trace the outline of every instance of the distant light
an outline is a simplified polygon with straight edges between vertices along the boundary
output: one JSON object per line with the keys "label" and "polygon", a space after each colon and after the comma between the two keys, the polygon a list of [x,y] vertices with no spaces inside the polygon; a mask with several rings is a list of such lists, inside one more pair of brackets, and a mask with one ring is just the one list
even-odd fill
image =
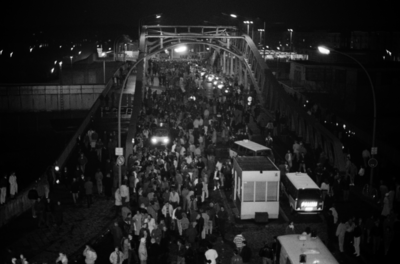
{"label": "distant light", "polygon": [[162,18],[161,17],[161,15],[156,15],[156,19]]}
{"label": "distant light", "polygon": [[344,129],[346,129],[346,125],[344,123],[343,128]]}
{"label": "distant light", "polygon": [[73,46],[71,49],[72,52],[73,48]]}
{"label": "distant light", "polygon": [[54,63],[55,66],[57,64],[57,60],[55,60]]}
{"label": "distant light", "polygon": [[111,47],[108,49],[111,50]]}
{"label": "distant light", "polygon": [[61,61],[60,61],[59,64],[61,67],[63,62]]}
{"label": "distant light", "polygon": [[337,126],[340,124],[336,123],[336,127]]}
{"label": "distant light", "polygon": [[209,50],[208,46],[206,49],[207,50]]}
{"label": "distant light", "polygon": [[189,100],[196,101],[196,97],[195,96],[191,96],[190,95]]}
{"label": "distant light", "polygon": [[79,51],[78,54],[79,56],[81,53],[81,51]]}
{"label": "distant light", "polygon": [[236,18],[237,18],[237,15],[233,14],[230,14],[231,17]]}
{"label": "distant light", "polygon": [[174,51],[178,53],[185,52],[187,50],[187,46],[181,46],[174,49]]}
{"label": "distant light", "polygon": [[60,45],[59,47],[61,50],[62,46],[62,45]]}
{"label": "distant light", "polygon": [[56,182],[58,185],[60,181],[57,179]]}
{"label": "distant light", "polygon": [[278,48],[277,46],[277,50],[280,50],[279,46]]}
{"label": "distant light", "polygon": [[318,46],[318,49],[320,53],[325,54],[330,54],[330,50],[327,48],[322,46]]}
{"label": "distant light", "polygon": [[13,56],[13,52],[11,52],[10,55],[11,58]]}
{"label": "distant light", "polygon": [[251,102],[253,98],[250,96],[247,98],[248,102]]}
{"label": "distant light", "polygon": [[102,52],[101,55],[102,57],[106,57],[106,53],[104,52]]}
{"label": "distant light", "polygon": [[30,48],[30,52],[32,52],[33,48]]}
{"label": "distant light", "polygon": [[51,73],[54,73],[54,68],[52,68],[51,71]]}
{"label": "distant light", "polygon": [[3,51],[4,50],[0,50],[0,55],[2,55]]}

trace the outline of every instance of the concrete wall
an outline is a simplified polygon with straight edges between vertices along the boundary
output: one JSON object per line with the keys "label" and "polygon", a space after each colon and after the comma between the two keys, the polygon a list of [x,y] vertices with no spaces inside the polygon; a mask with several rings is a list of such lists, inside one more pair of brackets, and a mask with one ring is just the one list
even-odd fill
{"label": "concrete wall", "polygon": [[85,110],[90,109],[100,94],[104,89],[105,85],[103,84],[98,84],[94,85],[46,85],[24,86],[25,85],[0,86],[0,112],[13,112],[46,111]]}

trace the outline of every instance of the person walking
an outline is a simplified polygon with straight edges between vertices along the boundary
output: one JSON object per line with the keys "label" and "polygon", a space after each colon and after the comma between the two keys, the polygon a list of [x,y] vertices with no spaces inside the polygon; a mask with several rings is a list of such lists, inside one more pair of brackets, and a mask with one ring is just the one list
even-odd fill
{"label": "person walking", "polygon": [[242,232],[239,233],[239,234],[235,236],[233,241],[239,253],[241,253],[242,249],[244,246],[243,242],[246,240],[242,234]]}
{"label": "person walking", "polygon": [[88,264],[94,264],[97,258],[97,253],[89,246],[87,244],[83,253],[83,255],[85,258],[85,263]]}
{"label": "person walking", "polygon": [[17,176],[16,176],[15,172],[12,172],[9,178],[10,188],[10,192],[11,198],[15,198],[14,197],[18,192]]}
{"label": "person walking", "polygon": [[97,188],[97,191],[99,195],[103,195],[103,175],[100,169],[101,168],[98,168],[96,173],[95,176]]}
{"label": "person walking", "polygon": [[86,180],[84,187],[85,189],[85,193],[87,202],[87,206],[90,207],[92,203],[93,188],[93,184],[90,178],[91,177],[87,177],[87,182]]}
{"label": "person walking", "polygon": [[7,175],[5,174],[3,178],[0,179],[0,205],[4,204],[6,202],[7,186]]}
{"label": "person walking", "polygon": [[118,247],[115,247],[115,250],[111,253],[109,258],[110,262],[110,263],[115,264],[122,264],[123,260],[124,260],[124,256],[123,252],[120,251]]}
{"label": "person walking", "polygon": [[73,178],[73,181],[71,185],[71,191],[73,200],[75,205],[77,205],[77,203],[79,196],[79,190],[80,188],[79,183],[76,178]]}
{"label": "person walking", "polygon": [[244,245],[241,252],[241,256],[244,264],[249,263],[250,263],[252,255],[252,253],[251,248],[247,245],[247,241],[243,241],[243,245]]}
{"label": "person walking", "polygon": [[148,255],[147,253],[146,242],[147,232],[144,232],[144,238],[143,236],[140,240],[140,243],[138,251],[140,262],[142,264],[146,264],[147,262]]}
{"label": "person walking", "polygon": [[262,263],[265,264],[272,264],[274,259],[273,252],[272,248],[270,247],[266,241],[263,241],[264,245],[263,248],[260,249],[259,254],[259,255],[262,259]]}
{"label": "person walking", "polygon": [[355,250],[354,254],[358,257],[360,256],[360,241],[362,230],[360,225],[362,220],[360,218],[357,223],[357,221],[353,222],[355,223],[355,226],[353,232],[353,245]]}
{"label": "person walking", "polygon": [[217,263],[216,260],[218,258],[218,254],[216,250],[212,248],[212,246],[210,243],[207,247],[208,249],[205,253],[205,257],[207,261],[207,263],[211,264],[215,264]]}
{"label": "person walking", "polygon": [[243,262],[242,258],[239,254],[238,250],[236,248],[233,252],[233,255],[231,259],[230,264],[243,264]]}
{"label": "person walking", "polygon": [[60,252],[58,257],[55,262],[58,264],[60,263],[63,264],[68,264],[68,259],[65,253],[61,252]]}
{"label": "person walking", "polygon": [[336,236],[338,237],[339,247],[339,251],[342,253],[344,253],[344,244],[346,231],[348,227],[345,221],[342,219],[339,224],[336,231]]}

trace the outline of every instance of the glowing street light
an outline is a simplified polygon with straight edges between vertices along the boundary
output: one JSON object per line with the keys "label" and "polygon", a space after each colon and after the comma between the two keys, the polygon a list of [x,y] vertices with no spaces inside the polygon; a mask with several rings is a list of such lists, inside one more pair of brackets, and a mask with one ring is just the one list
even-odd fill
{"label": "glowing street light", "polygon": [[54,73],[54,68],[52,68],[51,71],[51,73]]}
{"label": "glowing street light", "polygon": [[81,53],[81,51],[79,51],[78,54],[79,56]]}
{"label": "glowing street light", "polygon": [[33,50],[33,48],[30,48],[30,52],[34,51]]}
{"label": "glowing street light", "polygon": [[13,52],[10,53],[10,59],[13,55]]}
{"label": "glowing street light", "polygon": [[174,49],[174,51],[178,53],[181,53],[187,51],[187,46],[180,46]]}
{"label": "glowing street light", "polygon": [[57,60],[55,60],[54,63],[55,66],[57,64]]}
{"label": "glowing street light", "polygon": [[253,24],[253,21],[244,21],[243,23],[247,25],[247,35],[249,35],[249,28],[250,24]]}
{"label": "glowing street light", "polygon": [[72,69],[72,64],[73,56],[70,56],[71,66]]}
{"label": "glowing street light", "polygon": [[161,18],[161,14],[156,14],[156,19],[157,19]]}
{"label": "glowing street light", "polygon": [[233,14],[230,14],[231,17],[236,18],[237,18],[237,15]]}

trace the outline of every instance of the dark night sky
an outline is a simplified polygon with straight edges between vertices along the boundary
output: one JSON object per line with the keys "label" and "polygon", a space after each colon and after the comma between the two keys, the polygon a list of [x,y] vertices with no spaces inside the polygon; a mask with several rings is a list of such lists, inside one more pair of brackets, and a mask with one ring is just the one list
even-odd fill
{"label": "dark night sky", "polygon": [[394,1],[384,0],[374,2],[355,0],[328,0],[324,1],[318,0],[241,0],[120,0],[50,0],[31,1],[21,0],[6,4],[2,3],[2,10],[1,23],[9,28],[39,25],[49,27],[60,25],[119,25],[127,27],[136,27],[138,17],[160,12],[164,13],[164,18],[179,19],[182,23],[195,24],[202,20],[212,21],[212,15],[220,16],[221,12],[228,13],[234,12],[245,17],[254,19],[258,17],[270,25],[278,23],[283,23],[289,27],[304,26],[348,26],[352,27],[369,26],[386,27],[395,24],[397,19]]}

